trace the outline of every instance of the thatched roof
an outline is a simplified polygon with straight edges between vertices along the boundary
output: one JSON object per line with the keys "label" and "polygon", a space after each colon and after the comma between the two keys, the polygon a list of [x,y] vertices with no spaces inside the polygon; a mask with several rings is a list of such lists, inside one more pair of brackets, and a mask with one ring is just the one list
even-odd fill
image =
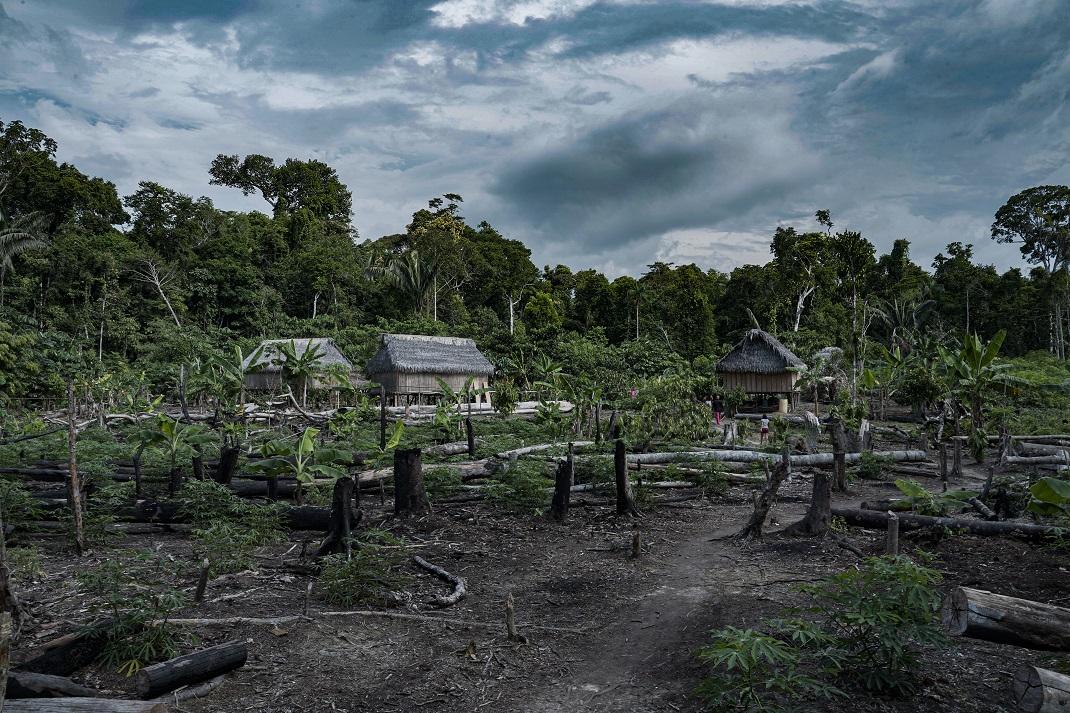
{"label": "thatched roof", "polygon": [[244,366],[248,369],[253,363],[253,355],[257,356],[255,363],[261,366],[260,371],[269,373],[281,371],[281,366],[272,362],[282,360],[279,349],[280,345],[293,342],[295,354],[300,357],[311,347],[318,348],[319,355],[317,359],[317,366],[322,369],[336,365],[341,365],[352,371],[353,365],[340,351],[332,339],[328,338],[294,338],[286,339],[265,340],[261,343],[259,354],[251,354],[245,359]]}
{"label": "thatched roof", "polygon": [[746,373],[769,374],[785,372],[789,367],[805,367],[804,362],[772,335],[760,329],[751,329],[733,350],[718,362],[715,371],[725,373]]}
{"label": "thatched roof", "polygon": [[369,376],[393,372],[440,374],[492,375],[496,367],[477,349],[474,341],[466,338],[395,334],[383,334],[382,346],[368,363],[366,369]]}

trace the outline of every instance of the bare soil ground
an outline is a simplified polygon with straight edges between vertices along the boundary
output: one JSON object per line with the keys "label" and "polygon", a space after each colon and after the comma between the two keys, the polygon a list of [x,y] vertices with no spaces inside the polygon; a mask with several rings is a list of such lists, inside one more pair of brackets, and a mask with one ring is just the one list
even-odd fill
{"label": "bare soil ground", "polygon": [[[714,627],[757,625],[801,600],[795,587],[848,567],[858,559],[830,540],[780,539],[775,523],[765,541],[745,547],[718,537],[737,529],[751,512],[746,490],[735,487],[726,498],[646,505],[638,523],[613,517],[608,502],[574,508],[563,526],[480,503],[441,506],[427,519],[397,523],[378,502],[368,504],[368,520],[406,537],[421,556],[468,580],[469,598],[441,612],[427,602],[448,585],[413,568],[403,607],[382,610],[442,617],[436,622],[323,613],[338,610],[312,595],[310,620],[280,624],[198,627],[193,631],[202,646],[240,637],[250,644],[249,662],[206,698],[177,704],[175,710],[206,713],[243,712],[575,711],[628,712],[702,710],[691,693],[704,674],[693,655]],[[920,692],[911,700],[882,699],[860,694],[845,702],[814,705],[814,711],[1010,711],[1010,676],[1022,660],[1057,666],[1058,656],[957,639],[946,651],[926,652]],[[967,585],[1048,602],[1070,602],[1070,556],[1066,551],[1003,539],[954,536],[934,541],[904,536],[904,550],[932,552],[948,586]],[[300,615],[310,576],[282,564],[282,555],[308,534],[293,533],[293,542],[262,550],[256,569],[212,581],[206,603],[181,615],[204,618]],[[73,575],[86,564],[72,560],[56,539],[41,544],[46,575],[22,592],[38,622],[23,638],[18,656],[86,621],[85,605],[75,594]],[[805,511],[812,481],[797,475],[783,489],[773,520],[786,526]],[[129,536],[123,546],[155,546],[178,559],[190,558],[189,545],[178,534]],[[98,668],[75,675],[75,679],[125,695],[132,689],[130,681]],[[867,481],[835,499],[842,506],[896,492]],[[526,643],[507,640],[504,628],[504,600],[511,591]],[[879,554],[884,534],[852,529],[848,539],[867,553]],[[642,557],[630,559],[633,527],[641,531]]]}

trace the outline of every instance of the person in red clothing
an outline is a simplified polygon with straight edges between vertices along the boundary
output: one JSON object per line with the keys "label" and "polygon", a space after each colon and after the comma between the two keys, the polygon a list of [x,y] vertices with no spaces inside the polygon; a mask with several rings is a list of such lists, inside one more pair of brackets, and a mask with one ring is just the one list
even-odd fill
{"label": "person in red clothing", "polygon": [[763,414],[760,423],[760,445],[763,445],[767,442],[769,434],[769,426],[770,422],[768,414]]}

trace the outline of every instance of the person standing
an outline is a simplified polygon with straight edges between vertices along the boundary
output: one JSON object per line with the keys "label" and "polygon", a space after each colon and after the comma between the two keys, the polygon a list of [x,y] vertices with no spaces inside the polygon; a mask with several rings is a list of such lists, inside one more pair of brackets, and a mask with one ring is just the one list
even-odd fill
{"label": "person standing", "polygon": [[712,406],[714,412],[716,425],[719,427],[722,421],[723,407],[723,402],[719,396],[714,396]]}
{"label": "person standing", "polygon": [[760,445],[764,445],[767,442],[769,434],[769,428],[770,420],[767,414],[763,414],[760,423]]}

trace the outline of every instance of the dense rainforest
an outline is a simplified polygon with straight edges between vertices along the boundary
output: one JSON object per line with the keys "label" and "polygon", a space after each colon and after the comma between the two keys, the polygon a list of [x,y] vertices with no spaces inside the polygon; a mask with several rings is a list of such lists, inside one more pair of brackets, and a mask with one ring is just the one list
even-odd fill
{"label": "dense rainforest", "polygon": [[57,143],[38,130],[14,121],[0,125],[0,395],[9,405],[61,396],[68,378],[143,381],[157,391],[173,388],[177,365],[269,337],[331,336],[356,364],[364,362],[382,331],[471,336],[518,386],[565,363],[611,390],[627,388],[627,381],[677,368],[705,372],[755,323],[774,334],[805,359],[826,346],[839,346],[858,368],[935,349],[976,332],[984,342],[1006,329],[1003,356],[1017,356],[1040,350],[1065,357],[1069,189],[1055,186],[1036,187],[1011,198],[994,218],[992,238],[1019,245],[1027,266],[1006,271],[976,262],[969,242],[949,243],[927,269],[913,262],[906,236],[883,255],[864,235],[838,224],[828,210],[817,211],[818,232],[779,226],[770,239],[770,262],[723,271],[661,262],[648,265],[638,278],[532,263],[530,249],[489,224],[464,217],[462,196],[447,193],[415,211],[404,231],[374,239],[357,234],[350,193],[333,169],[320,161],[220,154],[205,170],[209,182],[263,198],[266,212],[231,212],[149,180],[123,198],[112,183],[56,160]]}

